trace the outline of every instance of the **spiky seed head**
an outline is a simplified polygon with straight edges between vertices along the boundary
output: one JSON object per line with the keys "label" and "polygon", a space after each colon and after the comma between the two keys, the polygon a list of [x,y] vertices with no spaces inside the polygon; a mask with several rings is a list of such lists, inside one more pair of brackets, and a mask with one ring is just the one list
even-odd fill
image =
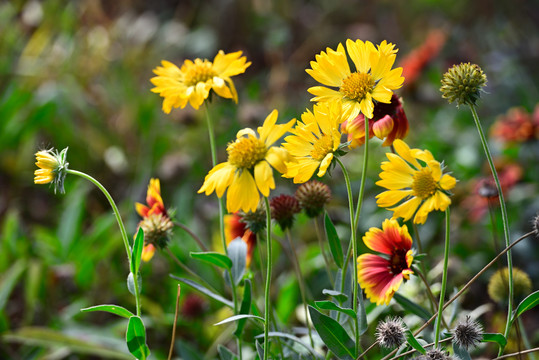
{"label": "spiky seed head", "polygon": [[276,197],[272,198],[270,202],[271,212],[271,217],[277,221],[281,229],[285,230],[292,227],[294,220],[294,216],[302,210],[297,199],[293,196],[283,194]]}
{"label": "spiky seed head", "polygon": [[238,214],[241,219],[240,221],[246,224],[247,229],[249,229],[252,233],[257,234],[262,231],[266,228],[266,214],[264,202],[260,201],[257,208],[253,213],[252,211],[246,212],[240,211]]}
{"label": "spiky seed head", "polygon": [[376,329],[376,338],[381,346],[385,348],[392,349],[399,347],[405,340],[405,327],[403,322],[401,318],[395,317],[393,318],[389,318],[379,323]]}
{"label": "spiky seed head", "polygon": [[297,188],[295,195],[302,209],[304,209],[307,215],[312,218],[318,216],[323,211],[324,207],[331,199],[331,189],[325,184],[316,180],[312,180],[305,183]]}
{"label": "spiky seed head", "polygon": [[466,350],[475,348],[482,339],[483,327],[477,322],[471,319],[469,315],[464,320],[458,323],[456,327],[452,330],[454,337],[453,342],[460,347],[466,349]]}
{"label": "spiky seed head", "polygon": [[539,214],[532,219],[532,226],[533,230],[535,233],[536,237],[539,237]]}
{"label": "spiky seed head", "polygon": [[442,84],[440,90],[442,93],[442,97],[447,99],[449,103],[457,102],[457,106],[464,104],[465,105],[475,105],[477,100],[480,98],[480,94],[488,79],[479,66],[475,64],[466,63],[462,63],[452,67],[444,74],[441,82]]}

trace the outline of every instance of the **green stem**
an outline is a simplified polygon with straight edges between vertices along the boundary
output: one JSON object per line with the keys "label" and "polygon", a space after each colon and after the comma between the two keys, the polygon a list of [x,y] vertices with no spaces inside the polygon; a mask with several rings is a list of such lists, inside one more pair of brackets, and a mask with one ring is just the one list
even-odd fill
{"label": "green stem", "polygon": [[[129,265],[131,265],[131,249],[128,238],[126,230],[124,225],[119,211],[112,197],[105,187],[94,178],[87,174],[79,171],[68,169],[67,173],[79,176],[91,182],[102,191],[105,196],[109,202],[112,208],[116,218],[121,234],[124,244],[128,259]],[[135,291],[136,309],[137,316],[140,316],[141,309],[140,302],[140,296],[138,287],[137,274],[133,274]]]}
{"label": "green stem", "polygon": [[270,291],[272,268],[272,249],[271,226],[271,209],[269,201],[267,197],[264,197],[265,206],[266,210],[266,227],[267,233],[266,237],[267,247],[266,275],[265,294],[265,307],[264,340],[264,356],[263,360],[269,359],[269,342],[270,320]]}
{"label": "green stem", "polygon": [[435,336],[435,347],[437,348],[439,343],[440,335],[440,329],[442,321],[442,316],[447,282],[448,264],[449,259],[450,237],[450,208],[448,207],[445,212],[446,222],[444,257],[444,261],[443,268],[441,289],[440,294],[440,298],[438,308],[438,315],[436,323]]}
{"label": "green stem", "polygon": [[[485,136],[474,105],[470,105],[470,109],[472,113],[481,141],[488,162],[495,181],[496,186],[500,203],[505,243],[506,248],[510,245],[510,237],[507,212],[503,194],[499,179],[488,145],[487,141]],[[508,278],[509,288],[508,312],[504,336],[508,337],[511,325],[511,317],[513,306],[514,287],[513,282],[513,278],[512,255],[510,250],[507,253]],[[503,350],[501,347],[498,356],[502,356]]]}
{"label": "green stem", "polygon": [[[350,221],[351,233],[352,251],[353,253],[352,258],[353,266],[352,270],[353,280],[353,286],[352,307],[354,312],[357,313],[358,301],[358,291],[357,268],[356,264],[357,260],[357,236],[355,227],[354,222],[355,224],[353,197],[349,175],[344,165],[337,156],[336,160],[341,167],[345,181],[346,186],[347,190],[349,203]],[[359,354],[359,322],[355,320],[355,355]],[[345,277],[345,273],[343,270],[343,278]]]}
{"label": "green stem", "polygon": [[364,193],[366,178],[368,161],[369,151],[369,119],[365,116],[365,131],[364,156],[363,160],[362,171],[360,182],[360,187],[354,221],[354,229],[357,230],[362,205],[363,201]]}
{"label": "green stem", "polygon": [[330,264],[329,259],[326,252],[322,235],[323,232],[320,229],[320,225],[318,221],[318,216],[317,216],[313,218],[316,232],[318,240],[321,253],[323,257],[326,271],[329,280],[332,286],[334,287],[334,281],[330,268]]}

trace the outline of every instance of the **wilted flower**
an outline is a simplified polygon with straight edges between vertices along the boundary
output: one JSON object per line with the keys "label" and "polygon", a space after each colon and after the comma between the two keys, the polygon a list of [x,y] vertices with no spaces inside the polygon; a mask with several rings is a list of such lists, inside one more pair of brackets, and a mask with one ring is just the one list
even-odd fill
{"label": "wilted flower", "polygon": [[294,216],[302,210],[297,199],[293,196],[283,194],[279,196],[272,198],[270,202],[271,210],[271,214],[272,218],[276,220],[280,227],[284,230],[291,228],[294,222]]}
{"label": "wilted flower", "polygon": [[309,217],[316,217],[323,211],[324,207],[331,199],[331,191],[328,185],[325,184],[316,180],[312,180],[299,186],[296,191],[295,196],[298,200],[301,207]]}
{"label": "wilted flower", "polygon": [[221,49],[212,62],[197,58],[194,62],[186,59],[180,68],[173,64],[167,61],[162,61],[162,67],[158,66],[154,71],[157,76],[152,78],[151,81],[156,87],[150,91],[157,93],[164,98],[162,108],[165,113],[170,113],[171,109],[179,107],[183,109],[189,102],[193,108],[198,109],[208,97],[211,90],[221,97],[233,99],[237,104],[238,96],[235,87],[230,77],[236,75],[243,73],[251,63],[247,62],[241,51],[226,54]]}
{"label": "wilted flower", "polygon": [[[373,113],[373,118],[369,120],[369,139],[375,136],[384,141],[382,145],[387,146],[392,145],[395,139],[402,139],[406,137],[409,129],[409,124],[401,102],[397,96],[393,93],[390,104],[382,103],[376,103]],[[351,148],[363,145],[365,142],[365,115],[359,114],[355,119],[346,121],[341,125],[341,129],[344,134],[348,134],[348,140]]]}
{"label": "wilted flower", "polygon": [[405,340],[405,332],[406,330],[403,322],[401,318],[396,317],[392,318],[389,318],[379,323],[376,328],[376,338],[380,345],[385,348],[392,349],[399,347]]}
{"label": "wilted flower", "polygon": [[483,329],[481,325],[477,322],[470,319],[470,316],[467,316],[464,321],[459,322],[452,332],[454,337],[454,341],[458,346],[467,350],[471,348],[475,348],[479,344],[483,337],[482,335]]}
{"label": "wilted flower", "polygon": [[[488,294],[493,301],[501,303],[507,300],[509,295],[508,278],[508,268],[506,267],[497,271],[490,278],[488,285]],[[513,266],[512,272],[513,278],[513,295],[515,299],[522,299],[530,293],[532,285],[530,278],[527,273],[520,269]]]}
{"label": "wilted flower", "polygon": [[457,106],[462,104],[475,105],[477,100],[480,98],[480,94],[487,81],[486,76],[478,65],[467,63],[462,63],[458,65],[455,65],[444,74],[442,81],[442,86],[440,90],[442,93],[442,97],[447,99],[449,103],[456,102]]}
{"label": "wilted flower", "polygon": [[64,182],[67,171],[68,164],[66,160],[66,155],[68,148],[64,148],[60,153],[53,149],[39,151],[35,154],[37,163],[35,163],[39,169],[35,170],[34,175],[35,175],[34,182],[36,184],[45,184],[52,183],[54,188],[54,192],[59,191],[60,193],[64,193]]}

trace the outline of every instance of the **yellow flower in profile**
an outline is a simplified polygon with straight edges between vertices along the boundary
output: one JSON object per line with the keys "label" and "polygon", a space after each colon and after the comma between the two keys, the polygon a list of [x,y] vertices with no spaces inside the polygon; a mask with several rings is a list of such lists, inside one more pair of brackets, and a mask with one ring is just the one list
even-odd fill
{"label": "yellow flower in profile", "polygon": [[52,183],[54,186],[54,192],[58,191],[64,194],[64,182],[67,171],[68,164],[66,161],[66,155],[68,148],[64,148],[60,153],[52,149],[39,151],[35,154],[37,163],[35,163],[39,169],[35,170],[34,184],[45,184]]}
{"label": "yellow flower in profile", "polygon": [[345,120],[342,115],[342,108],[340,102],[332,102],[330,103],[321,103],[314,105],[313,112],[308,110],[302,114],[301,119],[293,130],[291,130],[292,135],[286,137],[283,146],[288,151],[291,156],[293,161],[287,163],[287,170],[283,177],[293,178],[295,183],[303,183],[309,180],[313,175],[317,168],[318,170],[317,176],[321,177],[325,174],[334,157],[334,153],[338,150],[341,140],[340,124]]}
{"label": "yellow flower in profile", "polygon": [[376,196],[378,206],[383,207],[397,206],[387,209],[394,212],[393,219],[401,217],[406,221],[414,216],[414,224],[424,224],[429,213],[435,210],[445,211],[451,203],[449,190],[456,186],[456,179],[448,174],[443,174],[441,164],[433,158],[432,154],[428,150],[412,149],[403,141],[397,138],[393,144],[397,154],[385,153],[389,161],[382,162],[380,176],[381,180],[377,181],[377,185],[387,188],[388,190]]}
{"label": "yellow flower in profile", "polygon": [[250,128],[243,129],[238,132],[235,141],[229,143],[227,147],[228,161],[217,165],[208,173],[203,184],[198,193],[204,192],[208,196],[215,190],[218,197],[222,197],[227,188],[227,210],[233,213],[241,210],[245,212],[250,211],[256,211],[260,198],[260,193],[265,197],[269,196],[270,189],[275,189],[275,184],[272,169],[273,167],[283,174],[286,170],[285,162],[289,160],[288,152],[284,148],[271,146],[288,131],[294,126],[295,119],[280,125],[276,124],[278,112],[274,109],[266,118],[262,126],[257,129],[258,134]]}
{"label": "yellow flower in profile", "polygon": [[232,99],[237,103],[238,96],[230,76],[242,74],[251,63],[247,62],[241,51],[226,54],[221,49],[212,62],[198,58],[193,61],[186,59],[180,68],[170,62],[163,60],[161,65],[152,71],[157,75],[150,80],[155,86],[151,91],[157,93],[164,98],[162,106],[163,111],[168,114],[174,108],[184,108],[189,102],[194,109],[198,109],[208,97],[211,89],[220,97]]}
{"label": "yellow flower in profile", "polygon": [[374,101],[385,103],[390,103],[393,91],[403,85],[402,67],[391,69],[395,61],[397,49],[394,49],[394,44],[383,41],[377,48],[369,41],[364,42],[360,40],[353,41],[349,39],[346,42],[346,50],[355,67],[355,71],[351,72],[344,46],[339,44],[336,51],[330,48],[316,56],[316,61],[310,61],[311,68],[305,71],[324,86],[314,86],[307,90],[315,96],[311,101],[322,102],[337,100],[342,101],[346,120],[354,119],[360,112],[369,119],[373,117]]}

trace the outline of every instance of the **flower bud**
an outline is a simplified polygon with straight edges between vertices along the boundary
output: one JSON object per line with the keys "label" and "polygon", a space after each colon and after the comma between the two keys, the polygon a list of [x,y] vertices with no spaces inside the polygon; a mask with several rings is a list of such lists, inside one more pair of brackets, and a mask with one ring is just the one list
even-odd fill
{"label": "flower bud", "polygon": [[294,220],[294,216],[302,210],[297,199],[293,196],[283,194],[277,197],[272,198],[270,202],[271,210],[271,214],[272,218],[276,220],[281,228],[281,229],[285,230],[292,227]]}
{"label": "flower bud", "polygon": [[295,196],[299,202],[301,208],[305,210],[306,214],[310,217],[315,217],[321,213],[324,207],[331,199],[331,189],[325,184],[316,180],[312,180],[301,185],[296,191]]}
{"label": "flower bud", "polygon": [[487,82],[486,76],[478,65],[467,63],[462,63],[458,65],[455,65],[444,74],[442,81],[442,86],[440,90],[442,93],[442,97],[447,99],[451,103],[456,101],[458,107],[460,104],[470,105],[475,105],[477,100],[480,98],[480,93]]}

